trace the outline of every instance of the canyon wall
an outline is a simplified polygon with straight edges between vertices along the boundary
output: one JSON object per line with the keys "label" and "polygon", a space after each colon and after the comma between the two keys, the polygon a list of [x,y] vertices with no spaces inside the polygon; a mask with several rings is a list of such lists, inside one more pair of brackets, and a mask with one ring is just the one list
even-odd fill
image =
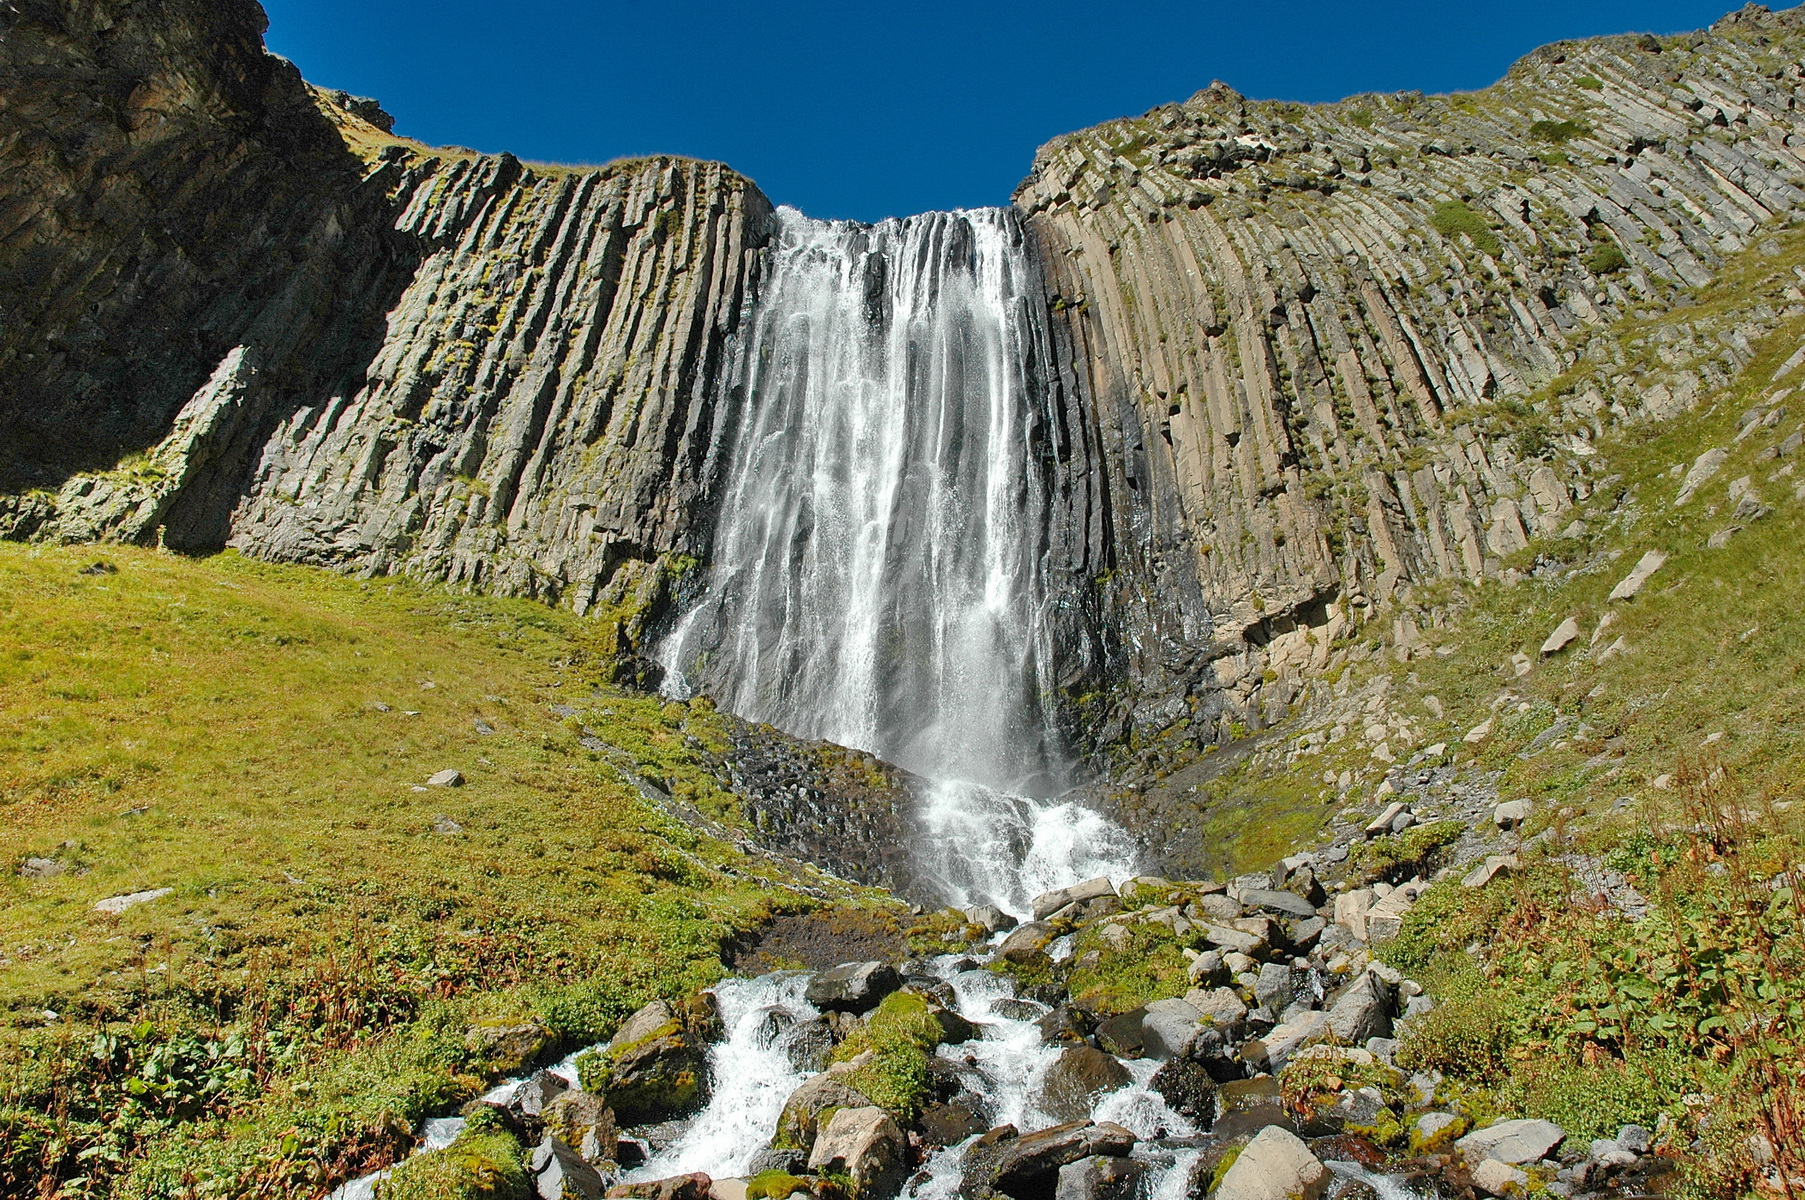
{"label": "canyon wall", "polygon": [[[1249,101],[1219,83],[1184,102],[1059,138],[1042,149],[1015,199],[1041,249],[1079,384],[1088,394],[1096,462],[1115,522],[1104,587],[1129,695],[1105,734],[1222,741],[1280,718],[1350,629],[1403,585],[1507,571],[1530,536],[1561,531],[1574,498],[1587,495],[1589,443],[1615,424],[1662,418],[1689,406],[1713,381],[1690,372],[1662,379],[1663,363],[1626,364],[1607,390],[1563,388],[1561,377],[1590,353],[1597,331],[1627,314],[1657,320],[1766,225],[1800,213],[1805,179],[1805,27],[1799,14],[1747,8],[1698,35],[1608,38],[1548,46],[1521,60],[1497,86],[1456,96],[1364,95],[1328,106]],[[1731,339],[1722,347],[1724,379],[1749,352]]]}
{"label": "canyon wall", "polygon": [[[1218,84],[1183,102],[1057,139],[1042,150],[1014,201],[1048,280],[1056,420],[1040,447],[1058,462],[1073,641],[1059,679],[1092,749],[1128,746],[1148,754],[1230,740],[1278,720],[1397,588],[1519,569],[1528,537],[1560,531],[1572,501],[1590,491],[1589,445],[1615,424],[1660,419],[1692,405],[1718,376],[1654,360],[1576,387],[1562,383],[1624,315],[1657,322],[1762,229],[1804,209],[1802,19],[1750,7],[1701,34],[1559,43],[1526,57],[1494,88],[1446,97],[1373,94],[1322,107],[1247,100]],[[707,547],[735,404],[732,360],[776,222],[757,187],[721,165],[660,157],[575,171],[397,139],[375,105],[317,91],[260,46],[264,17],[252,0],[145,5],[17,0],[0,18],[0,536],[76,540],[115,538],[428,578],[571,605],[610,619],[619,652],[631,655]],[[1748,354],[1732,330],[1720,346],[1723,378]]]}

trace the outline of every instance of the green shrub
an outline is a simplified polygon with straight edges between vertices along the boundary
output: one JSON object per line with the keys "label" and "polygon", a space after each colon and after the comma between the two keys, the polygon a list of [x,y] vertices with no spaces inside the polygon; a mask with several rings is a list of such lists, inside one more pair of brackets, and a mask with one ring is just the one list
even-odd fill
{"label": "green shrub", "polygon": [[1529,134],[1532,138],[1557,144],[1564,144],[1574,138],[1591,132],[1591,126],[1583,120],[1565,119],[1560,121],[1538,120],[1529,127]]}
{"label": "green shrub", "polygon": [[1694,1075],[1689,1064],[1672,1060],[1671,1056],[1638,1055],[1625,1062],[1602,1060],[1590,1064],[1549,1058],[1532,1058],[1515,1067],[1508,1082],[1499,1091],[1500,1106],[1555,1122],[1568,1132],[1569,1137],[1580,1140],[1611,1137],[1625,1124],[1639,1124],[1653,1129],[1663,1111],[1680,1110],[1680,1096],[1690,1088]]}
{"label": "green shrub", "polygon": [[1350,876],[1362,884],[1383,880],[1396,882],[1425,872],[1434,853],[1459,839],[1465,828],[1459,820],[1445,820],[1409,828],[1401,834],[1383,836],[1355,847],[1350,857]]}
{"label": "green shrub", "polygon": [[1588,270],[1595,275],[1611,274],[1626,269],[1629,265],[1628,260],[1619,247],[1610,241],[1596,242],[1583,261]]}
{"label": "green shrub", "polygon": [[1502,256],[1502,244],[1483,215],[1460,199],[1438,203],[1432,218],[1433,227],[1444,236],[1451,238],[1458,234],[1465,234],[1477,249],[1494,258]]}

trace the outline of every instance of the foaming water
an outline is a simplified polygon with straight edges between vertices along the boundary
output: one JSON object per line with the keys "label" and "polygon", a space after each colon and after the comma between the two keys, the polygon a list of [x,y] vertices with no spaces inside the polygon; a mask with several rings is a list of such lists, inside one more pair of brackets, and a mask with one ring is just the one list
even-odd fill
{"label": "foaming water", "polygon": [[1071,584],[1051,531],[1062,504],[1055,449],[1061,420],[1049,383],[1053,371],[1044,288],[1015,214],[1005,208],[931,214],[872,225],[812,220],[783,208],[765,285],[745,327],[734,379],[743,393],[704,590],[659,649],[671,694],[709,693],[727,710],[798,735],[867,750],[935,782],[922,801],[922,866],[952,903],[989,902],[1019,914],[1035,893],[1103,873],[1119,880],[1135,872],[1130,841],[1098,814],[1055,799],[1071,782],[1057,705],[1058,620]]}
{"label": "foaming water", "polygon": [[755,1154],[769,1144],[786,1099],[808,1076],[794,1065],[789,1051],[791,1036],[797,1024],[820,1015],[805,999],[806,973],[780,972],[754,978],[726,980],[713,987],[727,1035],[710,1049],[711,1094],[704,1109],[673,1144],[634,1171],[629,1179],[657,1179],[684,1172],[703,1171],[716,1178],[743,1176]]}

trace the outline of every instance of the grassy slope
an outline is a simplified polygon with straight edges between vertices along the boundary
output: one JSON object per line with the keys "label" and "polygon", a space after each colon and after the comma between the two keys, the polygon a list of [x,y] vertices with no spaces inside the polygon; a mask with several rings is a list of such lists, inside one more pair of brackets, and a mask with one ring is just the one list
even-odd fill
{"label": "grassy slope", "polygon": [[[483,1020],[532,1020],[565,1044],[595,1037],[652,994],[680,995],[718,976],[720,940],[804,901],[775,869],[662,814],[613,765],[666,784],[682,804],[733,821],[730,804],[694,751],[721,740],[710,710],[589,687],[580,621],[536,605],[454,596],[396,580],[364,582],[225,556],[201,561],[111,546],[100,552],[117,574],[79,575],[97,550],[0,546],[0,824],[10,856],[0,890],[0,1008],[6,1023],[0,1106],[68,1105],[66,1127],[46,1141],[0,1127],[0,1177],[36,1191],[32,1155],[56,1177],[117,1175],[75,1155],[97,1145],[147,1179],[159,1160],[185,1164],[190,1133],[157,1141],[175,1117],[235,1115],[198,1126],[233,1143],[231,1171],[269,1170],[272,1195],[334,1176],[403,1146],[393,1129],[476,1088],[488,1064],[463,1044],[464,1028]],[[165,1101],[130,1090],[185,1038],[215,1058],[233,1046],[244,1075],[207,1067],[181,1086]],[[165,886],[175,893],[109,917],[92,909],[104,897]],[[27,856],[53,857],[69,869],[51,880],[21,879],[14,870]],[[428,776],[448,766],[463,772],[464,787],[423,789]],[[95,1029],[124,1039],[104,1057],[87,1052]],[[611,746],[596,752],[577,743],[585,724]],[[560,720],[548,704],[574,704],[581,716]]]}
{"label": "grassy slope", "polygon": [[[1783,320],[1732,384],[1664,425],[1622,428],[1598,444],[1594,493],[1574,511],[1583,533],[1535,540],[1499,581],[1418,588],[1366,628],[1369,657],[1350,667],[1340,689],[1353,696],[1388,675],[1391,711],[1407,713],[1421,733],[1400,755],[1442,741],[1474,779],[1496,775],[1501,798],[1534,801],[1522,872],[1482,890],[1463,889],[1454,877],[1432,890],[1383,954],[1428,983],[1443,1003],[1406,1044],[1405,1061],[1446,1071],[1478,1115],[1550,1115],[1583,1136],[1611,1135],[1620,1121],[1672,1119],[1676,1149],[1700,1139],[1685,1171],[1690,1196],[1741,1196],[1756,1186],[1745,1138],[1757,1132],[1781,1144],[1782,1161],[1805,1162],[1805,1135],[1788,1111],[1805,1092],[1797,1063],[1805,1060],[1805,917],[1784,873],[1805,861],[1805,813],[1794,806],[1805,780],[1805,625],[1800,452],[1776,457],[1775,448],[1803,425],[1805,370],[1773,378],[1805,341],[1805,318]],[[1795,301],[1805,233],[1795,228],[1746,253],[1672,319],[1720,329],[1738,313]],[[1295,812],[1297,794],[1316,790],[1332,814],[1337,792],[1319,787],[1323,770],[1353,772],[1355,812],[1376,813],[1383,799],[1357,800],[1383,771],[1364,746],[1341,743],[1285,769],[1257,754],[1229,775],[1224,786],[1243,796],[1268,791],[1273,812]],[[1633,920],[1570,869],[1579,861],[1617,872],[1649,901],[1648,916]],[[1632,365],[1657,366],[1656,322],[1627,320],[1611,332]],[[1686,468],[1713,446],[1730,452],[1722,470],[1685,505],[1674,504]],[[1610,602],[1607,595],[1647,549],[1670,556],[1636,599]],[[1769,514],[1737,520],[1728,486],[1746,475]],[[1565,617],[1576,617],[1582,636],[1571,648],[1543,659],[1541,643]],[[1398,663],[1391,618],[1410,617],[1423,631],[1407,662]],[[1737,442],[1744,412],[1780,413]],[[1584,386],[1584,363],[1553,389]],[[1469,744],[1464,735],[1490,719],[1490,736]],[[1710,536],[1734,525],[1741,529],[1715,549]],[[1510,662],[1518,654],[1534,665],[1520,677]],[[1267,744],[1310,732],[1297,723]],[[1446,717],[1432,720],[1426,698],[1437,699]],[[1594,644],[1591,635],[1607,613],[1613,622]],[[1603,653],[1621,636],[1625,652]]]}

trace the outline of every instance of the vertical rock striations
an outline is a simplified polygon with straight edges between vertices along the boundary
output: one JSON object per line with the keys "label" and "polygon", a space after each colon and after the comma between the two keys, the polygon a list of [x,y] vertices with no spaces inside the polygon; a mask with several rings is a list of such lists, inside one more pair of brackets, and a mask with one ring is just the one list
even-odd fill
{"label": "vertical rock striations", "polygon": [[1492,89],[1446,97],[1369,94],[1324,107],[1250,101],[1218,83],[1185,102],[1060,138],[1041,150],[1015,201],[1041,251],[1079,380],[1088,391],[1116,530],[1107,599],[1118,616],[1133,729],[1195,732],[1212,741],[1277,718],[1349,622],[1408,582],[1496,573],[1534,534],[1558,531],[1575,496],[1587,494],[1586,445],[1613,422],[1663,417],[1691,403],[1700,379],[1648,388],[1649,375],[1619,372],[1614,390],[1562,388],[1562,375],[1584,359],[1596,330],[1624,314],[1655,314],[1677,303],[1765,224],[1805,209],[1804,21],[1751,8],[1696,36],[1622,37],[1549,46],[1523,59]]}

